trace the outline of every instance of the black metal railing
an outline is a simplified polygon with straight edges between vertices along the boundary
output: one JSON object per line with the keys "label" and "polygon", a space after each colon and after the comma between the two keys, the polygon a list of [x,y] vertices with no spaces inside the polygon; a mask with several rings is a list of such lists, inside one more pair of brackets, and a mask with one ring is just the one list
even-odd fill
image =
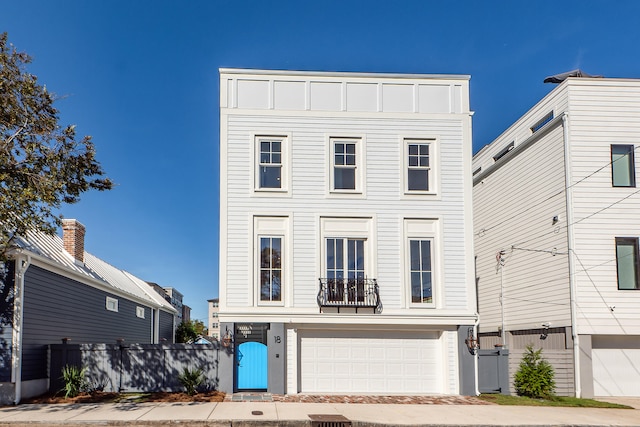
{"label": "black metal railing", "polygon": [[342,308],[346,307],[361,308],[372,308],[377,309],[380,305],[380,298],[378,285],[376,279],[353,279],[343,278],[339,279],[321,278],[319,280],[320,286],[317,300],[319,307],[333,307]]}

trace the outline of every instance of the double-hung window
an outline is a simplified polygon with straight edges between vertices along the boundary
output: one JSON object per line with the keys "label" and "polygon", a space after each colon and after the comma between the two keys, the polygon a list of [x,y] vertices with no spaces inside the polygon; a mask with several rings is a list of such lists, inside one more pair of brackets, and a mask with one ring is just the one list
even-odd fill
{"label": "double-hung window", "polygon": [[640,284],[638,260],[638,238],[620,237],[616,237],[616,253],[617,275],[618,289],[623,290],[635,290],[640,289]]}
{"label": "double-hung window", "polygon": [[431,168],[430,159],[430,151],[431,145],[428,141],[412,140],[408,140],[406,144],[407,152],[407,191],[416,191],[427,192],[431,190],[430,183]]}
{"label": "double-hung window", "polygon": [[259,143],[260,150],[259,157],[259,188],[281,189],[282,185],[282,144],[281,140],[265,139],[261,139]]}
{"label": "double-hung window", "polygon": [[403,149],[402,155],[403,159],[404,175],[403,182],[405,194],[437,194],[437,179],[436,168],[437,144],[435,139],[409,138],[405,138],[402,145]]}
{"label": "double-hung window", "polygon": [[355,139],[333,138],[331,141],[331,191],[340,192],[362,192],[362,178],[363,180],[362,167],[361,140]]}
{"label": "double-hung window", "polygon": [[260,266],[259,275],[260,297],[260,301],[265,302],[278,302],[282,300],[282,237],[269,236],[269,237],[262,236],[259,238],[260,246],[259,258]]}
{"label": "double-hung window", "polygon": [[271,192],[279,193],[288,191],[289,187],[289,173],[290,163],[288,157],[288,143],[289,137],[283,136],[255,136],[254,148],[255,166],[255,191],[267,194]]}
{"label": "double-hung window", "polygon": [[611,150],[612,183],[613,187],[636,187],[635,176],[634,147],[633,145],[618,145],[612,144]]}

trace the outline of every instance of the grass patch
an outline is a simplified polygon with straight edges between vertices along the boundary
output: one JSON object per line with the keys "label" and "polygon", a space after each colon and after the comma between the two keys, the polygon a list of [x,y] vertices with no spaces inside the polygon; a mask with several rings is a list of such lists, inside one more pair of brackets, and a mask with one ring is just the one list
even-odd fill
{"label": "grass patch", "polygon": [[500,405],[531,406],[573,407],[607,408],[622,409],[632,409],[630,406],[623,405],[589,399],[585,399],[572,397],[556,396],[549,399],[535,399],[526,397],[497,394],[480,394],[479,398],[486,401]]}

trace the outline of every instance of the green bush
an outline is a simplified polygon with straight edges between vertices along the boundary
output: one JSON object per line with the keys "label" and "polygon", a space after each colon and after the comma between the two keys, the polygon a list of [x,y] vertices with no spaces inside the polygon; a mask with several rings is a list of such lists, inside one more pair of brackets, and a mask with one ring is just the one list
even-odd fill
{"label": "green bush", "polygon": [[65,398],[75,397],[81,392],[85,390],[87,384],[85,378],[86,368],[80,368],[74,365],[65,365],[62,370],[62,378],[65,384],[63,390],[65,393]]}
{"label": "green bush", "polygon": [[525,353],[514,378],[514,385],[518,395],[533,398],[548,398],[553,396],[555,391],[554,370],[550,363],[542,358],[542,349],[534,350],[532,345],[527,345]]}
{"label": "green bush", "polygon": [[203,371],[201,369],[197,369],[189,370],[188,368],[184,368],[183,373],[178,376],[178,379],[185,388],[188,395],[195,395],[197,392],[197,388],[203,383],[204,379]]}

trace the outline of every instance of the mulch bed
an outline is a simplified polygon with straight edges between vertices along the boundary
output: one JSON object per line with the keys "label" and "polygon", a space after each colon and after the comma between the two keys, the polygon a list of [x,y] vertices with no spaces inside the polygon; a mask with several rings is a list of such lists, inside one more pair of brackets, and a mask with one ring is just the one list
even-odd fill
{"label": "mulch bed", "polygon": [[23,399],[20,404],[61,404],[84,403],[91,403],[148,402],[220,402],[224,401],[225,393],[216,391],[195,394],[193,396],[180,392],[164,392],[142,393],[124,393],[106,392],[84,393],[72,398],[66,398],[60,394],[50,394],[28,399]]}

